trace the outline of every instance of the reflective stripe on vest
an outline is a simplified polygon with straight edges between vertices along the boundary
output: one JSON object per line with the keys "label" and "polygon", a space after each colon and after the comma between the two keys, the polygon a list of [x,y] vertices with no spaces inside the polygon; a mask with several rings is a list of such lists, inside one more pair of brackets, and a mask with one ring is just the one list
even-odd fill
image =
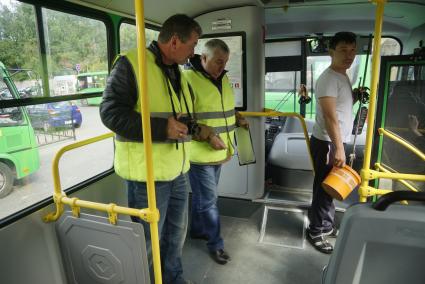
{"label": "reflective stripe on vest", "polygon": [[235,104],[233,91],[226,75],[222,78],[222,95],[214,84],[201,73],[193,70],[186,70],[183,73],[191,86],[194,94],[194,110],[195,116],[198,122],[213,127],[216,133],[218,133],[227,146],[227,149],[221,150],[215,150],[206,142],[191,141],[190,161],[194,163],[215,163],[225,161],[228,157],[234,153],[234,140],[233,142],[235,123],[235,112],[234,110]]}
{"label": "reflective stripe on vest", "polygon": [[[173,114],[170,98],[166,84],[170,84],[171,93],[176,112],[187,113],[186,107],[183,101],[183,95],[185,96],[190,109],[192,107],[190,95],[186,80],[181,75],[181,84],[182,90],[180,102],[169,81],[155,62],[155,55],[150,51],[146,50],[147,80],[147,93],[149,97],[149,105],[151,113],[151,117],[158,117],[167,118]],[[154,177],[155,181],[170,181],[177,177],[182,173],[188,172],[189,166],[189,143],[179,140],[178,149],[176,149],[176,140],[168,140],[159,142],[152,141],[152,152],[154,171]],[[127,180],[140,181],[146,181],[146,163],[143,143],[129,140],[121,136],[116,136],[115,143],[116,148],[115,153],[114,167],[118,175]],[[129,52],[121,55],[126,57],[130,63],[133,69],[137,83],[139,82],[138,71],[137,53],[135,49]],[[140,112],[141,98],[139,93],[137,103],[135,106],[135,111]],[[193,110],[189,109],[190,113]]]}

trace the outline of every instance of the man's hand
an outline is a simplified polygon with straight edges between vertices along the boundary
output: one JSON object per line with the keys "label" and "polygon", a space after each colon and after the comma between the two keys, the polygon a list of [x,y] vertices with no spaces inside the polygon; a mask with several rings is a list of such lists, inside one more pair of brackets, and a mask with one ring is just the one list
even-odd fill
{"label": "man's hand", "polygon": [[223,141],[218,135],[215,135],[209,138],[209,143],[212,148],[216,150],[222,150],[227,148],[225,143]]}
{"label": "man's hand", "polygon": [[236,121],[236,125],[240,127],[242,127],[246,129],[249,129],[249,124],[246,118],[242,116],[239,112],[235,112]]}
{"label": "man's hand", "polygon": [[410,130],[417,136],[424,136],[418,131],[419,123],[419,122],[416,116],[414,115],[410,115],[409,113],[408,118],[408,122]]}
{"label": "man's hand", "polygon": [[335,151],[334,162],[334,166],[339,167],[343,167],[345,165],[346,159],[345,152],[343,147],[337,147]]}
{"label": "man's hand", "polygon": [[[171,115],[168,119],[167,128],[167,138],[175,140],[181,139],[185,139],[187,137],[188,129],[186,125],[182,123],[177,120],[172,116]],[[181,114],[180,112],[177,116],[177,119],[180,118]]]}
{"label": "man's hand", "polygon": [[362,104],[367,104],[369,101],[370,96],[369,93],[369,88],[367,87],[361,87],[357,88],[354,88],[352,92],[353,99],[353,103],[357,103],[356,102],[361,100]]}

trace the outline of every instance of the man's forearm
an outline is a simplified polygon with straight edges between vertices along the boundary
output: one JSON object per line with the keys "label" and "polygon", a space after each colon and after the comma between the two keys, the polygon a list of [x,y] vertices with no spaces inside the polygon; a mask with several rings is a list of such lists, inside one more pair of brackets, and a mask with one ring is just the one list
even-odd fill
{"label": "man's forearm", "polygon": [[324,116],[326,129],[332,143],[338,148],[343,148],[343,143],[341,137],[338,119],[335,117]]}

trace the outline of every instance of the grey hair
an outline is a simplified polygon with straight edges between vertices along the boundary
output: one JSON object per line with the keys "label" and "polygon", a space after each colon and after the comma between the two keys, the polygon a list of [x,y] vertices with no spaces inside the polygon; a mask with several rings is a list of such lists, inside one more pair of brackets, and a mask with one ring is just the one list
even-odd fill
{"label": "grey hair", "polygon": [[228,46],[223,40],[217,39],[211,39],[206,42],[203,49],[202,54],[208,56],[206,57],[211,57],[213,56],[215,51],[218,49],[227,54],[231,53],[230,52],[230,50]]}

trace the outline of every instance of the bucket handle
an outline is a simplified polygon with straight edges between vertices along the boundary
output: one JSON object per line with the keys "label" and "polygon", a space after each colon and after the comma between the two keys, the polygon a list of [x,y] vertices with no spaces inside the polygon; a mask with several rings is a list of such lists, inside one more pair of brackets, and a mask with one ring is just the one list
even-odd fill
{"label": "bucket handle", "polygon": [[420,201],[425,201],[425,192],[421,192],[401,191],[394,191],[396,192],[391,192],[382,196],[373,204],[373,208],[379,211],[384,211],[391,204],[395,202],[403,200]]}

